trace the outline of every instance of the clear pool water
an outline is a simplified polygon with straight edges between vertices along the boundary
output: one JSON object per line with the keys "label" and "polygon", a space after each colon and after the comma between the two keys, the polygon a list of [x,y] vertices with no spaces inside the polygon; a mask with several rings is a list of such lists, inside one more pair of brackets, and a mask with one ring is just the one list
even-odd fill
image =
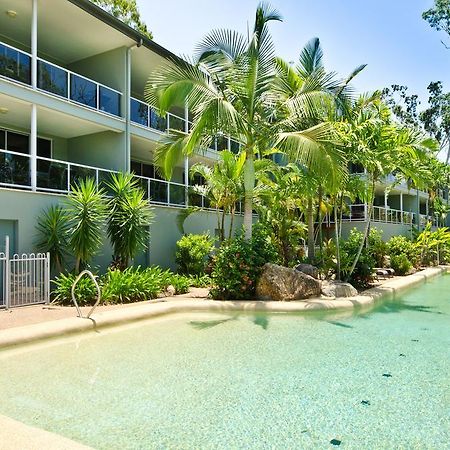
{"label": "clear pool water", "polygon": [[64,340],[24,350],[5,352],[0,358],[0,413],[100,449],[321,448],[388,449],[450,449],[450,275],[420,287],[398,301],[384,303],[373,310],[350,315],[345,313],[297,315],[195,314],[175,316]]}

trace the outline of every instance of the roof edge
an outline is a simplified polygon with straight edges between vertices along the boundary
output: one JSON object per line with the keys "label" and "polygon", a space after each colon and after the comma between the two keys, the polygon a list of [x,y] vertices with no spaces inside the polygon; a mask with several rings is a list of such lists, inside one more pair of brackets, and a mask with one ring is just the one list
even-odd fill
{"label": "roof edge", "polygon": [[114,28],[140,44],[140,43],[149,49],[163,57],[170,60],[183,61],[183,59],[173,53],[160,45],[140,32],[134,29],[100,7],[88,0],[67,0],[71,3],[93,16]]}

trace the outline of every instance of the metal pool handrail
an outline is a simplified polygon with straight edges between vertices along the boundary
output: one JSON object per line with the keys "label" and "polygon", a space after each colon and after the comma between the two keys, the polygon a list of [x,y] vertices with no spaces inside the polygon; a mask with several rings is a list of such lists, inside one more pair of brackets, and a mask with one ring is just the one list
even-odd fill
{"label": "metal pool handrail", "polygon": [[[71,293],[72,299],[74,303],[78,313],[78,317],[83,318],[89,319],[95,309],[98,305],[100,301],[101,297],[101,291],[99,286],[94,275],[88,270],[83,270],[77,277],[74,282],[72,286]],[[76,300],[75,293],[75,287],[79,281],[84,275],[88,275],[92,280],[96,286],[97,294],[97,299],[95,303],[87,315],[88,316],[83,316],[80,308]]]}

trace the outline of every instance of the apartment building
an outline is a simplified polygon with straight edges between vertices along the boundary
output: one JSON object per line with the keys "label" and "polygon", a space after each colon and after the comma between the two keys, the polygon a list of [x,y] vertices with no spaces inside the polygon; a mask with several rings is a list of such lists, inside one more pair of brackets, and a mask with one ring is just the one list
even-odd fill
{"label": "apartment building", "polygon": [[[0,0],[0,248],[6,235],[10,236],[12,251],[19,253],[32,251],[34,247],[36,218],[47,206],[63,201],[72,184],[83,177],[94,177],[100,186],[107,181],[112,171],[132,171],[139,176],[148,198],[154,206],[155,218],[151,231],[149,251],[138,259],[137,263],[173,266],[174,246],[180,235],[176,222],[178,212],[189,204],[205,207],[204,211],[188,218],[185,231],[215,233],[217,218],[214,212],[208,210],[203,198],[188,193],[188,168],[198,161],[213,163],[219,151],[225,148],[236,150],[239,144],[224,136],[213,137],[210,148],[201,155],[181,161],[170,182],[160,179],[153,165],[153,154],[160,141],[166,137],[169,130],[189,131],[189,111],[182,105],[162,117],[153,107],[144,102],[144,89],[149,73],[175,55],[124,24],[87,0]],[[105,246],[95,263],[105,267],[111,259],[111,250]]]}

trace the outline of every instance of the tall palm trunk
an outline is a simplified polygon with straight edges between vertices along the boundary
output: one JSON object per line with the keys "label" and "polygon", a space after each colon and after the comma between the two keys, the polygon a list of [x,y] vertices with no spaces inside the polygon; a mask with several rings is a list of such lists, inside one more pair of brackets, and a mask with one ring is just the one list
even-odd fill
{"label": "tall palm trunk", "polygon": [[372,176],[371,190],[369,202],[367,210],[367,215],[366,219],[367,219],[364,231],[363,238],[361,241],[357,254],[354,260],[348,275],[347,277],[347,281],[349,280],[359,260],[368,236],[370,227],[370,221],[374,202],[375,194],[375,178],[376,177]]}
{"label": "tall palm trunk", "polygon": [[246,159],[244,169],[244,187],[245,191],[244,196],[244,225],[245,239],[250,240],[252,236],[252,225],[253,217],[252,213],[253,207],[253,194],[255,183],[255,177],[254,160],[253,149],[247,150],[246,151]]}
{"label": "tall palm trunk", "polygon": [[336,252],[336,261],[337,265],[336,278],[337,281],[340,281],[341,277],[341,271],[340,250],[340,242],[339,229],[338,216],[337,207],[337,203],[336,201],[334,208],[333,207],[334,213],[335,230]]}
{"label": "tall palm trunk", "polygon": [[234,222],[235,210],[235,206],[232,206],[231,208],[230,223],[229,230],[229,234],[228,238],[230,239],[232,238],[232,234]]}
{"label": "tall palm trunk", "polygon": [[307,211],[307,216],[308,238],[308,260],[311,264],[313,262],[315,255],[315,248],[314,225],[314,219],[313,202],[313,198],[309,196],[308,200]]}
{"label": "tall palm trunk", "polygon": [[319,244],[321,259],[321,264],[323,264],[323,220],[321,208],[322,203],[323,199],[323,190],[322,185],[319,185],[318,194],[318,226],[319,224],[318,231],[318,236]]}

